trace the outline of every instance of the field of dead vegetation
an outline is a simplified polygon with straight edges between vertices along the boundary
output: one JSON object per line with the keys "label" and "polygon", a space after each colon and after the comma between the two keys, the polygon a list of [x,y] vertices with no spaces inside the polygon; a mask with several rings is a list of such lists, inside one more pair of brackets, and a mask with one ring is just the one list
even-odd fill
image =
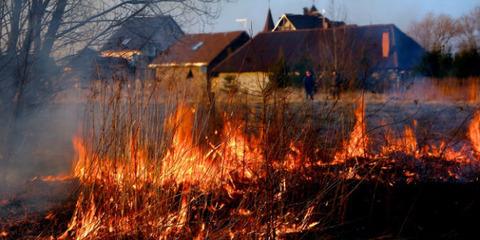
{"label": "field of dead vegetation", "polygon": [[[33,118],[25,128],[35,152],[31,159],[38,167],[24,174],[24,179],[14,179],[15,189],[0,199],[0,232],[4,238],[28,239],[53,237],[84,239],[131,237],[148,238],[194,237],[200,239],[226,237],[236,239],[272,236],[282,239],[315,239],[320,237],[345,238],[448,236],[460,237],[473,230],[470,221],[479,210],[478,199],[468,198],[478,187],[479,165],[478,160],[478,117],[476,105],[468,102],[448,102],[387,99],[371,94],[356,94],[339,100],[320,98],[314,101],[277,99],[268,103],[235,101],[217,103],[214,110],[185,103],[143,105],[124,103],[109,106],[110,111],[103,113],[101,104],[95,104],[97,114],[106,114],[87,119],[97,122],[98,132],[78,131],[79,126],[85,128],[85,117],[72,118],[68,114],[70,129],[47,142],[41,141],[62,119],[52,123],[49,118]],[[55,109],[70,109],[68,103],[51,106],[50,111],[62,117]],[[438,217],[433,222],[427,217],[432,214]],[[76,105],[75,109],[89,109]],[[58,148],[51,146],[72,146]]]}

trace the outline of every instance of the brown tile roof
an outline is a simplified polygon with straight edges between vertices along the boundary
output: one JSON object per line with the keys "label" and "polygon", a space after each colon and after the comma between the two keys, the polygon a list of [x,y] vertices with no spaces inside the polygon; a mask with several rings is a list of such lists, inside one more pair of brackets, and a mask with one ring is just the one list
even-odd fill
{"label": "brown tile roof", "polygon": [[233,32],[200,34],[190,34],[184,36],[166,51],[160,55],[152,62],[151,66],[160,65],[187,65],[191,64],[204,65],[210,65],[215,62],[220,55],[225,55],[221,60],[227,57],[228,53],[227,52],[231,53],[250,39],[249,35],[243,31],[237,31]]}
{"label": "brown tile roof", "polygon": [[[316,66],[333,63],[334,55],[333,47],[345,51],[345,56],[339,57],[338,61],[350,61],[346,57],[360,60],[365,57],[374,62],[376,68],[387,69],[397,68],[402,69],[413,69],[423,55],[424,49],[413,40],[393,25],[372,25],[368,26],[349,26],[330,29],[315,29],[294,31],[264,32],[260,33],[215,68],[213,72],[268,72],[271,67],[277,63],[282,55],[291,67],[307,58]],[[385,32],[390,36],[389,57],[383,58],[382,40]]]}

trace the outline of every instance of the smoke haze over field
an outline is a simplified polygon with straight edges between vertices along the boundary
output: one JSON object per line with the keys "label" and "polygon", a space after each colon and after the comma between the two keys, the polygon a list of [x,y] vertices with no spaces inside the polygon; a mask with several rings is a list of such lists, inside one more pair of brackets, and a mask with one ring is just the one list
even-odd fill
{"label": "smoke haze over field", "polygon": [[[405,31],[412,21],[420,19],[430,12],[437,14],[448,14],[453,17],[457,17],[469,12],[475,7],[480,5],[480,0],[463,0],[459,1],[449,0],[373,0],[338,0],[334,1],[337,8],[343,8],[346,15],[346,21],[349,23],[363,25],[393,23]],[[235,21],[237,19],[246,18],[252,22],[254,32],[260,31],[263,27],[267,11],[269,5],[267,0],[236,0],[232,2],[222,3],[222,11],[219,18],[213,26],[197,27],[188,30],[193,32],[226,31],[241,29],[241,25]],[[312,6],[312,0],[270,0],[270,6],[275,21],[284,13],[302,13],[302,8],[308,6]],[[319,10],[325,9],[327,17],[331,17],[331,0],[316,0],[315,4]]]}
{"label": "smoke haze over field", "polygon": [[14,188],[18,185],[22,186],[28,180],[38,176],[65,174],[69,174],[71,169],[71,161],[73,157],[72,143],[71,140],[74,135],[81,125],[80,120],[83,112],[79,104],[52,104],[27,113],[25,116],[17,120],[17,133],[23,136],[10,145],[11,149],[12,159],[8,164],[2,163],[0,171],[0,178],[3,182],[0,185],[0,194],[5,190]]}

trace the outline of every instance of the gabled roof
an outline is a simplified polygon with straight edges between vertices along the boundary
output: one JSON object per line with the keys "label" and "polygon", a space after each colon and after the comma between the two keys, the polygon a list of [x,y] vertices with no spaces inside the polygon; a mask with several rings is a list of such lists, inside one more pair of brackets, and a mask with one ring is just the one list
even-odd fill
{"label": "gabled roof", "polygon": [[91,48],[87,48],[80,50],[77,54],[68,57],[64,60],[65,62],[64,66],[68,67],[72,67],[83,66],[87,64],[90,64],[100,58],[100,56],[99,52]]}
{"label": "gabled roof", "polygon": [[[337,48],[337,57],[343,57],[342,61],[350,61],[344,58],[360,59],[366,57],[378,68],[385,69],[413,69],[423,56],[424,49],[413,40],[393,25],[372,25],[362,27],[350,26],[328,29],[315,29],[295,31],[265,32],[261,33],[216,67],[213,72],[268,72],[279,60],[283,56],[287,62],[292,67],[306,59],[312,62],[315,66],[331,64],[334,60],[335,54],[334,48]],[[385,38],[387,38],[387,57],[383,56]],[[344,56],[338,56],[338,51],[344,51]]]}
{"label": "gabled roof", "polygon": [[286,18],[294,25],[297,30],[306,29],[318,28],[322,28],[323,24],[323,19],[320,17],[308,15],[287,14],[286,13]]}
{"label": "gabled roof", "polygon": [[102,48],[102,51],[109,50],[141,50],[146,46],[150,45],[156,47],[157,50],[162,51],[166,49],[180,37],[183,35],[183,32],[174,19],[170,16],[155,16],[153,17],[133,17],[122,24],[112,35]]}
{"label": "gabled roof", "polygon": [[231,53],[245,43],[250,39],[249,35],[243,31],[237,31],[233,32],[200,34],[189,34],[184,36],[166,51],[155,59],[150,65],[151,67],[160,66],[177,66],[194,65],[205,66],[215,64],[219,57],[223,54],[222,61],[229,53]]}
{"label": "gabled roof", "polygon": [[323,28],[338,27],[346,25],[345,22],[339,21],[333,21],[324,16],[320,13],[318,11],[314,5],[311,9],[304,8],[304,14],[284,14],[277,22],[273,30],[274,31],[278,30],[285,22],[290,22],[294,28],[293,30],[312,29],[319,28]]}

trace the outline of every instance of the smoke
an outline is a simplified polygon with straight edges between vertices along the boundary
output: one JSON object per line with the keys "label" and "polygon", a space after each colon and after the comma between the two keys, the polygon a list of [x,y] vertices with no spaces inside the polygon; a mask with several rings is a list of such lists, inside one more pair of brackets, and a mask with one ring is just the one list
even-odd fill
{"label": "smoke", "polygon": [[25,113],[23,117],[15,120],[15,139],[8,139],[5,141],[15,141],[6,143],[10,149],[6,149],[9,153],[9,159],[2,159],[2,165],[0,169],[0,175],[3,181],[0,185],[0,190],[5,190],[14,189],[36,176],[56,175],[69,172],[71,165],[72,153],[71,140],[80,125],[81,112],[82,106],[77,103],[50,103],[40,108]]}
{"label": "smoke", "polygon": [[[82,90],[83,81],[92,75],[92,62],[94,55],[89,55],[90,59],[82,55],[77,55],[61,63],[53,65],[46,64],[45,66],[56,70],[48,73],[45,77],[49,83],[40,82],[32,77],[25,87],[24,105],[19,107],[18,100],[3,99],[12,106],[4,105],[0,110],[0,115],[5,116],[0,119],[0,193],[14,192],[37,176],[43,176],[65,174],[70,174],[73,151],[71,140],[81,125],[85,102],[80,100],[86,90]],[[15,85],[4,85],[4,92],[16,92]],[[47,91],[43,91],[38,85],[49,85]],[[15,112],[21,107],[20,114]],[[42,97],[38,97],[40,93]]]}
{"label": "smoke", "polygon": [[413,78],[415,79],[404,80],[398,87],[394,87],[389,91],[387,95],[389,98],[403,101],[418,102],[426,102],[449,103],[449,104],[458,103],[477,104],[480,100],[480,79],[476,78],[461,79],[455,78],[436,79],[428,78]]}

